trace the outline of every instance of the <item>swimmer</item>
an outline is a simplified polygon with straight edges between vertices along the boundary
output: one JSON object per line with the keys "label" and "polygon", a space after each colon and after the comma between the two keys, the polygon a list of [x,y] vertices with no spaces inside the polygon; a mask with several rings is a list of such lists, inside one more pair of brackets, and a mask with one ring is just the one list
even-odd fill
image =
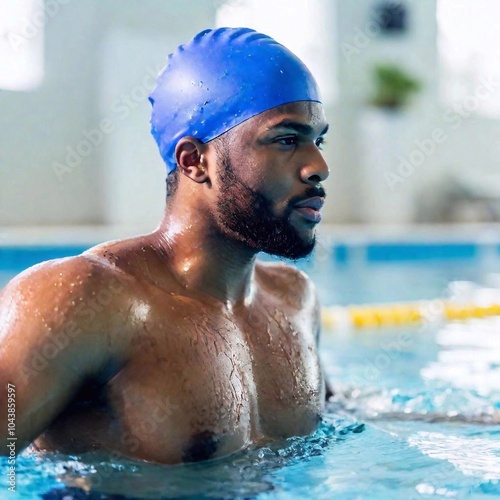
{"label": "swimmer", "polygon": [[327,393],[317,351],[321,311],[313,285],[304,273],[282,263],[264,263],[256,260],[259,251],[296,260],[311,254],[325,196],[322,184],[330,172],[320,150],[328,128],[315,79],[301,61],[284,47],[267,36],[245,28],[204,30],[169,56],[150,97],[152,133],[167,167],[167,201],[162,221],[152,234],[101,244],[75,257],[47,261],[19,274],[5,287],[0,296],[0,454],[7,454],[7,383],[15,386],[15,432],[18,452],[32,443],[34,449],[76,454],[99,449],[159,463],[172,464],[223,457],[252,444],[314,432],[320,419]]}

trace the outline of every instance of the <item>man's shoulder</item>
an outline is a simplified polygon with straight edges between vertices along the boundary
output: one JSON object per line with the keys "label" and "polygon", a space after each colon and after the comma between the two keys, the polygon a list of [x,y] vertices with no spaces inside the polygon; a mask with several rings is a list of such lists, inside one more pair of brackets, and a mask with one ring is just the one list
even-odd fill
{"label": "man's shoulder", "polygon": [[316,291],[313,282],[306,273],[293,266],[280,262],[265,262],[259,261],[256,265],[256,271],[260,283],[274,294],[278,294],[284,298],[288,303],[293,302],[300,308],[312,306],[316,298]]}
{"label": "man's shoulder", "polygon": [[[24,343],[21,349],[36,343],[42,345],[54,343],[62,339],[63,345],[71,345],[72,349],[63,349],[68,359],[83,358],[84,352],[95,358],[95,362],[100,365],[111,353],[120,359],[125,355],[132,331],[126,328],[130,301],[129,286],[129,277],[91,256],[82,254],[77,256],[47,261],[36,265],[24,271],[11,280],[0,293],[0,320],[0,330],[13,338],[23,337]],[[58,355],[60,361],[66,358]]]}
{"label": "man's shoulder", "polygon": [[94,296],[104,297],[112,293],[116,296],[120,290],[125,289],[124,282],[125,276],[101,259],[84,253],[76,256],[50,260],[37,264],[25,270],[13,278],[0,292],[0,301],[4,307],[6,303],[23,303],[30,307],[44,309],[50,306],[57,310],[71,308],[70,306]]}
{"label": "man's shoulder", "polygon": [[94,255],[85,253],[79,255],[49,260],[33,265],[20,273],[9,282],[9,285],[18,286],[35,285],[42,286],[58,286],[67,282],[71,282],[74,286],[83,285],[95,280],[108,276],[113,273],[111,267],[103,260]]}

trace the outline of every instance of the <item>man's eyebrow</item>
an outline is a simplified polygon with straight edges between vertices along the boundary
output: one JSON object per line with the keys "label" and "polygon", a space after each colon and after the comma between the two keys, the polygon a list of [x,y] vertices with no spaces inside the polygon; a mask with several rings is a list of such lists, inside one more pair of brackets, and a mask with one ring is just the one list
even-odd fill
{"label": "man's eyebrow", "polygon": [[[285,119],[282,121],[269,127],[268,130],[272,130],[277,129],[284,128],[296,131],[304,135],[311,135],[314,133],[314,129],[309,125],[303,123]],[[320,134],[320,136],[326,134],[329,128],[328,123]]]}

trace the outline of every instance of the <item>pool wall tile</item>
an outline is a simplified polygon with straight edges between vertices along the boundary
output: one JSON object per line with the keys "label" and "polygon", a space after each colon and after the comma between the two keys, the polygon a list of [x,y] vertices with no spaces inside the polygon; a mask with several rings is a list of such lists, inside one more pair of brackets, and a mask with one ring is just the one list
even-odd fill
{"label": "pool wall tile", "polygon": [[[400,262],[438,260],[470,260],[481,257],[482,245],[471,242],[440,243],[426,242],[368,243],[364,244],[339,242],[332,245],[331,254],[334,261],[340,264],[346,264],[360,261],[371,262]],[[52,246],[48,245],[28,246],[0,246],[0,269],[22,270],[46,260],[77,255],[88,249],[90,245]],[[500,244],[490,247],[495,254],[500,255]],[[275,259],[263,255],[264,260]]]}
{"label": "pool wall tile", "polygon": [[334,254],[334,258],[337,263],[345,263],[347,262],[349,257],[348,250],[348,246],[344,244],[339,244],[334,246],[333,250]]}
{"label": "pool wall tile", "polygon": [[79,246],[39,246],[27,247],[21,246],[17,247],[0,247],[0,268],[5,269],[22,270],[44,261],[54,259],[78,255],[88,249],[90,246]]}
{"label": "pool wall tile", "polygon": [[367,260],[371,262],[384,261],[404,261],[423,260],[444,259],[448,260],[453,259],[474,259],[477,255],[477,245],[472,243],[397,243],[393,244],[367,244]]}

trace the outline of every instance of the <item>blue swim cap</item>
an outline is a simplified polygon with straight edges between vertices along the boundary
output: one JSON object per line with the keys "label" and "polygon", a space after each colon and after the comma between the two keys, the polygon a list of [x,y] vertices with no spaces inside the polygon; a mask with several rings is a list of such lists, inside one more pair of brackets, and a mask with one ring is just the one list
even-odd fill
{"label": "blue swim cap", "polygon": [[151,130],[170,174],[176,167],[175,148],[177,143],[183,136],[192,136],[205,143],[215,138],[251,117],[277,106],[296,101],[321,101],[317,84],[309,70],[293,53],[270,37],[247,28],[221,28],[214,30],[206,30],[199,33],[187,44],[179,46],[176,51],[168,56],[167,65],[160,72],[156,81],[157,85],[148,98],[152,105]]}

